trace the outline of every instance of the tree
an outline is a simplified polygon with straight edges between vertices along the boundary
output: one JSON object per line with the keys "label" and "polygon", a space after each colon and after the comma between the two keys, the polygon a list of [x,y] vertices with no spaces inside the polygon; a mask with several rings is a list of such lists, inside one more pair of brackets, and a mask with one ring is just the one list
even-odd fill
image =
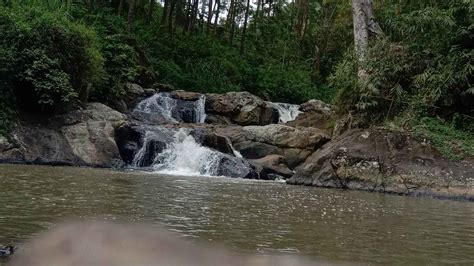
{"label": "tree", "polygon": [[135,1],[136,0],[129,0],[129,4],[128,19],[128,27],[127,29],[130,34],[132,31],[133,21],[134,17]]}
{"label": "tree", "polygon": [[155,7],[155,0],[150,0],[149,3],[149,8],[147,16],[147,22],[150,23],[152,19],[153,14]]}
{"label": "tree", "polygon": [[358,77],[361,79],[365,79],[369,73],[366,72],[365,65],[368,55],[369,38],[373,36],[379,36],[384,35],[380,27],[376,21],[373,12],[372,0],[352,0],[353,25],[355,50],[358,60],[359,65],[358,70]]}
{"label": "tree", "polygon": [[240,46],[240,54],[242,55],[244,52],[244,48],[246,36],[246,33],[248,20],[250,5],[250,0],[247,0],[247,2],[245,14],[244,23],[242,31],[242,34]]}

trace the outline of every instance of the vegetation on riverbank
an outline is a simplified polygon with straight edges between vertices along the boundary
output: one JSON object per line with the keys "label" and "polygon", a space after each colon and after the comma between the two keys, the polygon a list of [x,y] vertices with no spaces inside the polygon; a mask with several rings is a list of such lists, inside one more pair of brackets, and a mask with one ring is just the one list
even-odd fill
{"label": "vegetation on riverbank", "polygon": [[[216,1],[200,1],[166,0],[164,6],[148,0],[111,1],[29,0],[1,0],[0,8],[0,135],[6,132],[17,112],[54,113],[86,101],[110,102],[123,96],[126,92],[125,83],[132,82],[148,87],[156,83],[166,83],[181,89],[203,92],[221,92],[246,90],[270,100],[299,103],[315,98],[334,103],[338,116],[354,115],[362,126],[396,122],[399,126],[425,135],[451,158],[459,158],[459,151],[473,156],[471,136],[474,131],[473,44],[473,3],[467,0],[397,1],[382,0],[375,3],[374,14],[383,33],[380,37],[371,39],[365,70],[370,74],[367,79],[359,80],[357,69],[360,64],[354,52],[351,3],[347,1],[320,0],[272,1]],[[448,138],[458,140],[457,145],[447,145]]]}

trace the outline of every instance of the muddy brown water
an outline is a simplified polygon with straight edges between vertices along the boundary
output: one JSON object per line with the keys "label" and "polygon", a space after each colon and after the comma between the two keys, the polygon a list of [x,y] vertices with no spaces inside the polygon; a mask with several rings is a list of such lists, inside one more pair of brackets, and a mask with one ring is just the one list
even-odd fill
{"label": "muddy brown water", "polygon": [[0,165],[0,244],[15,243],[21,247],[21,243],[65,220],[78,219],[101,221],[123,221],[165,225],[169,229],[186,238],[221,244],[234,251],[243,253],[290,254],[338,263],[345,262],[380,264],[439,264],[448,263],[474,265],[474,203],[387,195],[383,194],[292,186],[283,183],[212,177],[186,177],[168,176],[136,171],[116,171],[100,169],[13,165]]}

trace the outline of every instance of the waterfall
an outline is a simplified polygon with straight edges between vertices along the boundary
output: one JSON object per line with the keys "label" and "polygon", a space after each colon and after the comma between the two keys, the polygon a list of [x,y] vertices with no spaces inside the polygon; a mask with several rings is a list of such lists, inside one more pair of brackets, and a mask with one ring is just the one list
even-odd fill
{"label": "waterfall", "polygon": [[205,95],[201,95],[199,99],[196,101],[195,105],[196,123],[205,123],[206,116],[205,109],[205,103],[206,99]]}
{"label": "waterfall", "polygon": [[174,118],[172,113],[174,108],[177,106],[177,101],[173,98],[167,93],[157,93],[150,97],[145,99],[139,103],[133,111],[132,114],[148,114],[146,115],[160,114],[167,122],[174,123],[179,122]]}
{"label": "waterfall", "polygon": [[204,95],[201,95],[197,101],[188,101],[175,98],[169,93],[161,92],[154,95],[141,101],[132,112],[132,116],[142,121],[162,123],[178,123],[182,122],[189,123],[204,123],[206,118],[205,109],[205,103],[206,99]]}
{"label": "waterfall", "polygon": [[216,170],[218,167],[220,159],[219,153],[201,145],[189,134],[189,129],[182,128],[175,134],[173,142],[168,145],[162,152],[158,154],[154,161],[153,169],[160,173],[176,175],[195,176],[211,176],[216,175]]}
{"label": "waterfall", "polygon": [[299,110],[299,105],[284,103],[272,103],[273,107],[278,110],[279,114],[279,122],[282,123],[286,123],[295,120],[297,116],[302,112],[300,111]]}
{"label": "waterfall", "polygon": [[234,148],[231,141],[227,138],[226,139],[226,140],[228,144],[232,150],[233,153],[235,157],[239,158],[243,158],[242,154]]}

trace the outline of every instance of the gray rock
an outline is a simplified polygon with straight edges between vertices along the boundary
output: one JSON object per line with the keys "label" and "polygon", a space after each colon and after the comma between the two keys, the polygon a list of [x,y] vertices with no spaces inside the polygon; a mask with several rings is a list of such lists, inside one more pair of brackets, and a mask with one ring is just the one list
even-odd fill
{"label": "gray rock", "polygon": [[303,164],[296,168],[296,174],[287,182],[291,184],[301,184],[325,187],[332,187],[404,194],[429,194],[441,196],[456,196],[474,199],[474,165],[472,161],[454,162],[447,160],[432,146],[408,133],[378,128],[365,130],[349,130],[336,139],[324,145],[321,149],[314,152]]}
{"label": "gray rock", "polygon": [[268,155],[275,154],[283,155],[283,151],[282,149],[275,146],[264,143],[258,142],[248,141],[244,141],[234,144],[234,148],[240,152],[244,158],[249,159],[257,159],[262,158]]}
{"label": "gray rock", "polygon": [[329,137],[326,133],[319,129],[313,128],[307,128],[303,127],[299,128],[294,128],[289,126],[278,124],[271,124],[273,125],[261,126],[248,126],[243,129],[254,136],[253,140],[259,142],[265,143],[282,148],[316,149],[320,147],[329,140]]}
{"label": "gray rock", "polygon": [[86,109],[73,111],[66,114],[53,117],[47,122],[42,123],[38,123],[23,121],[13,130],[12,135],[14,146],[12,150],[0,152],[0,157],[3,162],[18,162],[39,164],[60,165],[81,165],[101,167],[112,167],[121,162],[120,156],[114,138],[114,128],[117,127],[126,120],[126,116],[102,104],[96,103],[87,104]]}
{"label": "gray rock", "polygon": [[206,95],[206,113],[223,116],[229,118],[234,123],[241,125],[265,125],[278,122],[278,111],[271,106],[271,105],[260,98],[247,92],[231,92],[224,94],[210,94]]}
{"label": "gray rock", "polygon": [[279,155],[269,155],[265,157],[260,159],[250,161],[252,165],[254,165],[259,175],[259,179],[268,180],[275,180],[279,176],[284,178],[288,178],[292,176],[293,172],[288,167],[286,161],[284,157]]}

